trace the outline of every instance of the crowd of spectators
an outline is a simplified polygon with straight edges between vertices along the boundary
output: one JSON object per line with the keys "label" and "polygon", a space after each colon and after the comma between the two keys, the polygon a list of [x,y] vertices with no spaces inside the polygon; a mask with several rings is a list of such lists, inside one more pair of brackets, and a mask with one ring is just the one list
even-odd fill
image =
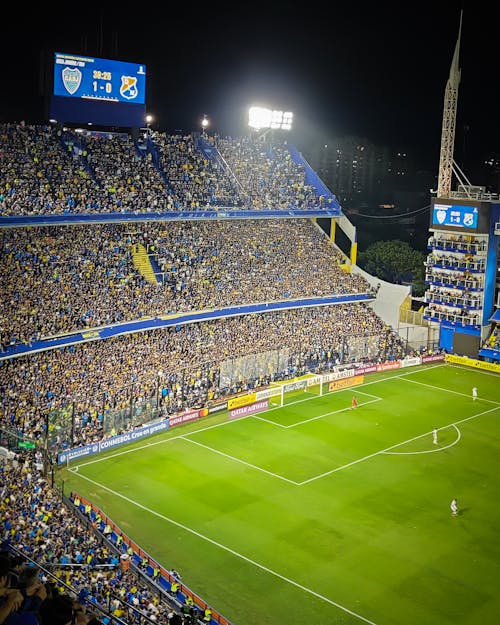
{"label": "crowd of spectators", "polygon": [[[308,220],[176,221],[167,225],[158,223],[18,228],[3,229],[0,233],[0,287],[3,297],[0,301],[0,344],[28,343],[62,333],[169,313],[280,300],[366,292],[370,285],[358,275],[344,273],[340,267],[343,257],[318,227]],[[158,283],[149,284],[133,265],[132,248],[137,242],[145,246],[159,269]]]}
{"label": "crowd of spectators", "polygon": [[[122,336],[0,361],[1,420],[31,438],[43,438],[46,434],[48,412],[69,407],[66,414],[74,416],[72,431],[73,444],[85,444],[103,437],[107,417],[136,404],[157,400],[163,414],[168,415],[183,409],[200,405],[211,399],[240,390],[244,384],[264,384],[270,376],[308,368],[320,370],[341,362],[395,359],[404,356],[404,347],[397,335],[381,321],[369,307],[363,304],[343,304],[235,317]],[[262,372],[262,379],[246,380],[235,377],[229,384],[220,378],[220,369],[224,362],[238,357],[256,355],[274,350],[287,350],[287,370]]]}
{"label": "crowd of spectators", "polygon": [[184,617],[182,607],[178,608],[152,579],[135,568],[125,565],[133,553],[129,545],[124,542],[105,540],[105,535],[77,516],[43,475],[42,466],[31,452],[23,456],[0,463],[0,540],[2,544],[0,554],[0,625],[103,625],[116,623],[114,617],[125,619],[132,625],[197,623],[198,618]]}
{"label": "crowd of spectators", "polygon": [[267,209],[296,209],[319,208],[322,201],[313,188],[305,183],[305,173],[304,166],[294,162],[289,151],[283,146],[267,146],[261,143],[255,142],[249,137],[236,139],[222,138],[217,139],[217,146],[223,160],[240,184],[249,203],[249,207],[254,210]]}
{"label": "crowd of spectators", "polygon": [[325,206],[324,197],[317,194],[313,186],[307,185],[304,166],[295,162],[286,144],[267,147],[249,138],[241,139],[213,137],[209,139],[210,153],[200,147],[199,139],[189,135],[170,135],[155,131],[142,138],[124,133],[79,132],[54,125],[35,126],[22,124],[0,124],[0,216],[83,213],[142,213],[213,208],[295,210],[319,209]]}
{"label": "crowd of spectators", "polygon": [[[160,169],[164,172],[170,186],[170,191],[167,201],[167,210],[178,210],[184,208],[191,211],[206,207],[216,207],[250,208],[244,203],[245,192],[240,183],[229,169],[225,167],[221,158],[217,159],[208,158],[204,153],[197,148],[193,135],[168,135],[153,130],[151,137],[159,156]],[[214,140],[211,140],[211,146],[214,146]]]}
{"label": "crowd of spectators", "polygon": [[82,156],[63,143],[53,127],[45,126],[27,126],[23,124],[1,124],[0,129],[0,215],[21,215],[58,214],[66,212],[90,210],[91,205],[99,205],[100,188],[86,166]]}

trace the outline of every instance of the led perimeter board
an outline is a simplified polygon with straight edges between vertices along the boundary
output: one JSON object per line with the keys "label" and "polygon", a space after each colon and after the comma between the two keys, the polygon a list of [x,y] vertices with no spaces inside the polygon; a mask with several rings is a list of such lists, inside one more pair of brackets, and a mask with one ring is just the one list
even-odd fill
{"label": "led perimeter board", "polygon": [[50,100],[49,117],[61,123],[76,123],[126,127],[144,127],[146,112],[146,65],[56,52],[53,63],[53,86]]}

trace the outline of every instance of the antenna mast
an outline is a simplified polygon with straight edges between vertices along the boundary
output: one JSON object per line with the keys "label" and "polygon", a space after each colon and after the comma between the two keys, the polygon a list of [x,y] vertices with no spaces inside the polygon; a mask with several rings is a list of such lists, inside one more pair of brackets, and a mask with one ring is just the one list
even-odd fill
{"label": "antenna mast", "polygon": [[451,186],[453,167],[453,159],[458,93],[458,88],[460,80],[459,54],[463,11],[461,11],[459,32],[451,65],[449,77],[446,85],[444,102],[440,154],[439,172],[438,181],[437,197],[444,198],[449,197],[451,190]]}

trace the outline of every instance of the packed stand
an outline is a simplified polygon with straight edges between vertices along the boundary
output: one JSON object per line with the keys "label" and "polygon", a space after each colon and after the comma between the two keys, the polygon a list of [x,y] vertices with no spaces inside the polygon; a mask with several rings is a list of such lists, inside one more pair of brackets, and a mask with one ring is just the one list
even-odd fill
{"label": "packed stand", "polygon": [[167,203],[167,190],[165,182],[160,172],[153,164],[151,154],[140,149],[129,135],[111,135],[104,137],[97,134],[90,134],[81,136],[81,141],[85,148],[89,164],[102,191],[103,200],[97,212],[117,212],[138,213],[164,211]]}
{"label": "packed stand", "polygon": [[[197,619],[184,619],[181,611],[172,608],[172,602],[167,602],[153,580],[143,578],[129,566],[124,566],[130,548],[122,542],[117,549],[90,526],[67,509],[59,494],[52,488],[42,472],[42,465],[31,454],[0,464],[1,549],[0,554],[0,625],[102,625],[116,622],[113,617],[134,625],[147,625],[152,622],[174,625],[196,623]],[[38,565],[28,564],[14,552],[13,547]]]}
{"label": "packed stand", "polygon": [[86,212],[89,206],[98,201],[100,191],[77,151],[73,149],[73,144],[64,144],[61,140],[62,133],[49,126],[27,126],[23,124],[2,124],[0,128],[0,216],[13,215],[58,214],[72,212]]}
{"label": "packed stand", "polygon": [[[4,295],[0,302],[0,343],[4,348],[17,343],[28,343],[59,334],[170,313],[300,298],[364,293],[368,291],[369,284],[359,275],[344,273],[339,266],[343,261],[342,255],[315,224],[307,220],[176,221],[168,224],[152,223],[24,228],[12,228],[0,230],[0,289]],[[158,284],[148,283],[134,266],[132,248],[136,244],[143,244],[159,269]]]}
{"label": "packed stand", "polygon": [[73,213],[146,212],[165,209],[166,201],[166,185],[158,169],[153,165],[151,155],[138,147],[130,135],[80,133],[55,126],[29,126],[22,124],[3,124],[0,129],[0,216]]}
{"label": "packed stand", "polygon": [[[147,421],[147,406],[156,405],[160,415],[167,416],[188,408],[205,406],[209,401],[250,387],[266,384],[277,378],[311,370],[320,371],[341,363],[398,359],[405,355],[405,348],[395,332],[383,324],[370,307],[360,303],[308,308],[223,319],[122,336],[0,361],[1,423],[29,438],[48,441],[51,448],[92,442]],[[237,379],[228,384],[221,379],[220,371],[225,362],[238,357],[261,354],[277,349],[286,355],[286,365],[252,379]]]}
{"label": "packed stand", "polygon": [[167,200],[167,210],[198,210],[205,207],[224,207],[239,208],[245,206],[237,182],[223,166],[220,159],[207,158],[196,146],[194,138],[191,134],[183,135],[170,135],[154,131],[152,137],[160,158],[160,167],[164,171],[171,190]]}
{"label": "packed stand", "polygon": [[0,124],[0,216],[82,213],[143,213],[214,208],[250,209],[315,209],[323,207],[323,198],[316,196],[314,188],[306,184],[304,166],[294,162],[286,145],[267,147],[248,138],[238,140],[215,137],[210,140],[212,148],[210,156],[202,151],[193,135],[168,135],[157,131],[139,139],[124,133],[79,132],[50,125],[36,126],[22,124]]}
{"label": "packed stand", "polygon": [[240,139],[218,138],[217,145],[223,160],[228,166],[240,184],[253,210],[270,209],[297,209],[320,208],[321,204],[320,198],[315,194],[314,188],[305,184],[305,170],[303,166],[294,162],[286,146],[268,146],[260,142],[254,142],[250,137]]}

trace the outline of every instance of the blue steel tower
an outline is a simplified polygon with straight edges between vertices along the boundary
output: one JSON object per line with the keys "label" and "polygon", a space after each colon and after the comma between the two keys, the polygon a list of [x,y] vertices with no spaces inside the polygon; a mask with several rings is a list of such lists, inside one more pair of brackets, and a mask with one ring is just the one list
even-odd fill
{"label": "blue steel tower", "polygon": [[[432,324],[439,324],[439,346],[447,351],[476,358],[480,356],[493,361],[500,361],[500,347],[496,350],[497,340],[496,322],[500,323],[500,284],[498,252],[500,233],[500,200],[498,194],[487,193],[485,187],[472,185],[453,158],[460,72],[459,61],[462,20],[461,14],[459,31],[445,91],[439,166],[438,187],[432,200],[425,278],[426,284],[424,318]],[[457,188],[451,189],[454,181]]]}

